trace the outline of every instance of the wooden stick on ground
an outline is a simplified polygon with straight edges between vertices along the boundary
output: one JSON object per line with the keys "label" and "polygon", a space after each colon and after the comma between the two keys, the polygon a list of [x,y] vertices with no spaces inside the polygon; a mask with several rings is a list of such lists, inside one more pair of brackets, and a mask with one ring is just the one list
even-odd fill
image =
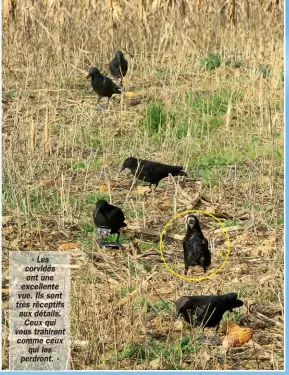
{"label": "wooden stick on ground", "polygon": [[136,295],[140,289],[142,289],[156,273],[156,272],[153,271],[156,269],[156,266],[152,269],[151,273],[146,280],[144,280],[140,286],[132,292],[122,299],[120,300],[117,308],[122,307],[124,305]]}

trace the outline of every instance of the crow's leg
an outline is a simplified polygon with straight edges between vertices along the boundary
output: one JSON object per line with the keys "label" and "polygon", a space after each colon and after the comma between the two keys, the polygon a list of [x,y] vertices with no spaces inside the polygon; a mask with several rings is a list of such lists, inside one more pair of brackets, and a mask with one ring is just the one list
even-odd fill
{"label": "crow's leg", "polygon": [[96,109],[99,110],[103,109],[100,103],[100,101],[102,97],[100,96],[98,96],[97,102]]}
{"label": "crow's leg", "polygon": [[116,243],[119,244],[119,242],[120,232],[117,233]]}

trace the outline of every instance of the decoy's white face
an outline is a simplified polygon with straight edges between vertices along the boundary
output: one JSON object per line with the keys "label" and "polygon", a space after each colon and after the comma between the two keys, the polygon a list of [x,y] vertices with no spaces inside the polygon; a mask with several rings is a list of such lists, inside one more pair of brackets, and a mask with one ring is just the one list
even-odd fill
{"label": "decoy's white face", "polygon": [[198,222],[198,216],[200,215],[186,215],[186,222],[189,228],[191,228],[191,229],[195,227]]}

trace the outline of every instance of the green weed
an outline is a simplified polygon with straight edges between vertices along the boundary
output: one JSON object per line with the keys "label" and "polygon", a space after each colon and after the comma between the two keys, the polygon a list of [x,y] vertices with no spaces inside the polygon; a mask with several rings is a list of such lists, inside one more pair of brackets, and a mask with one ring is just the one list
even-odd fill
{"label": "green weed", "polygon": [[235,60],[227,59],[225,62],[225,66],[228,66],[235,69],[238,68],[240,68],[244,66],[244,62],[241,60]]}
{"label": "green weed", "polygon": [[224,219],[223,224],[225,227],[229,227],[237,225],[237,221],[231,220],[225,220]]}
{"label": "green weed", "polygon": [[282,215],[283,216],[278,216],[276,220],[275,218],[271,223],[271,224],[273,228],[277,228],[279,225],[283,225],[284,223],[284,216]]}
{"label": "green weed", "polygon": [[262,78],[266,78],[271,77],[272,74],[270,68],[266,65],[265,65],[262,64],[258,66],[257,71],[259,73],[264,77]]}
{"label": "green weed", "polygon": [[87,163],[84,161],[79,161],[74,163],[73,163],[71,167],[72,171],[73,170],[85,169],[87,167]]}
{"label": "green weed", "polygon": [[153,137],[164,135],[166,130],[168,117],[165,110],[164,103],[160,101],[155,100],[150,103],[150,104],[147,110],[145,118],[141,121],[140,128],[140,129],[148,134],[148,136]]}
{"label": "green weed", "polygon": [[212,71],[221,66],[222,59],[220,55],[218,54],[210,54],[209,56],[200,60],[200,65],[207,70]]}

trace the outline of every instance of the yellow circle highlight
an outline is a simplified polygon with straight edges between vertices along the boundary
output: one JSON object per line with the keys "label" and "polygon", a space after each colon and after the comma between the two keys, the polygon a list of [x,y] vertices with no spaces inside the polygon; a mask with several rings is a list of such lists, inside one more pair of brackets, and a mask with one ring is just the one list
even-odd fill
{"label": "yellow circle highlight", "polygon": [[[226,228],[222,222],[217,218],[213,215],[205,211],[199,210],[188,210],[177,214],[166,224],[161,233],[160,238],[160,251],[161,257],[166,267],[171,273],[180,278],[185,280],[200,281],[211,278],[219,272],[221,271],[221,270],[225,265],[228,259],[231,249],[230,245],[230,240],[228,232]],[[188,213],[196,213],[196,212],[208,215],[217,221],[220,225],[227,238],[228,250],[225,259],[223,263],[217,270],[210,274],[206,276],[197,278],[190,278],[179,274],[172,269],[167,263],[164,257],[163,252],[163,237],[166,231],[166,229],[175,219]]]}

